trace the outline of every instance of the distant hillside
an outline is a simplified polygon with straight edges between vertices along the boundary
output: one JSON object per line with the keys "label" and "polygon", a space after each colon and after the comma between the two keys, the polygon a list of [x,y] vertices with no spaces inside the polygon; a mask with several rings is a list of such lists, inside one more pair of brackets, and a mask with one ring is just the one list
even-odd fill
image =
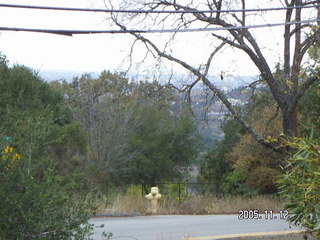
{"label": "distant hillside", "polygon": [[[229,91],[238,87],[245,86],[254,81],[259,77],[255,76],[235,76],[228,75],[224,76],[222,81],[220,76],[209,76],[209,79],[217,86],[224,91]],[[99,72],[90,72],[70,70],[58,69],[56,70],[40,70],[39,74],[44,80],[49,81],[59,80],[63,79],[69,82],[75,77],[80,77],[81,75],[89,73],[95,75],[93,76],[98,76]],[[180,74],[175,75],[161,75],[157,80],[164,83],[168,82],[169,80],[174,84],[178,86],[189,83],[195,78],[192,76]],[[140,80],[153,80],[155,76],[143,75],[132,76],[134,75],[128,77],[131,79]],[[199,83],[195,89],[201,89],[201,85]]]}
{"label": "distant hillside", "polygon": [[[251,83],[257,80],[258,80],[258,76],[253,75],[251,76],[235,76],[227,75],[222,77],[222,79],[220,75],[217,75],[213,76],[208,76],[209,80],[222,90],[227,92],[228,91],[238,88],[242,86],[247,86]],[[160,76],[159,81],[165,83],[169,81],[169,79],[171,83],[175,85],[180,86],[184,84],[189,84],[196,79],[194,76],[179,74],[175,74],[177,75],[164,75]],[[195,88],[196,89],[200,89],[202,88],[201,84],[197,84]],[[147,79],[147,77],[143,75],[143,79]]]}

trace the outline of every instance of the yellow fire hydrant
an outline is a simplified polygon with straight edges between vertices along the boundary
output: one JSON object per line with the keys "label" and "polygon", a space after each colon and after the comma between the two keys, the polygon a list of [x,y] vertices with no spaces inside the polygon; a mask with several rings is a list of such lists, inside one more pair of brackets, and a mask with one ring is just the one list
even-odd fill
{"label": "yellow fire hydrant", "polygon": [[160,199],[162,195],[158,193],[160,192],[159,191],[158,187],[151,187],[151,193],[150,193],[144,197],[148,198],[147,199],[151,200],[151,210],[152,214],[157,214],[158,204],[158,199]]}

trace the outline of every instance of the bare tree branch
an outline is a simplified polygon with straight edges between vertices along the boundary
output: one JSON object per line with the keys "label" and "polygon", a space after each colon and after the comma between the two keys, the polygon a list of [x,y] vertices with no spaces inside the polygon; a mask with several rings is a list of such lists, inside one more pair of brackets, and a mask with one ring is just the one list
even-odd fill
{"label": "bare tree branch", "polygon": [[[185,62],[170,55],[166,53],[161,51],[155,44],[148,39],[139,34],[128,31],[131,35],[145,43],[149,44],[158,55],[164,58],[179,64],[191,72],[201,80],[202,80],[205,85],[220,99],[230,112],[246,131],[252,135],[257,141],[265,146],[274,150],[278,152],[282,152],[283,151],[277,148],[267,141],[255,131],[249,125],[241,116],[238,112],[232,105],[224,94],[224,93],[208,80],[208,78],[197,69],[193,67]],[[126,31],[125,27],[118,23],[116,23],[122,30]]]}
{"label": "bare tree branch", "polygon": [[[273,73],[261,48],[254,36],[252,31],[247,25],[247,12],[243,11],[239,14],[232,17],[232,13],[230,12],[224,14],[220,11],[222,7],[229,8],[230,6],[222,6],[227,2],[220,0],[205,0],[208,9],[215,9],[219,11],[209,13],[204,11],[197,10],[197,8],[202,9],[203,5],[200,6],[192,0],[190,4],[184,4],[174,0],[158,0],[154,1],[150,0],[148,7],[159,11],[165,8],[177,10],[181,18],[174,18],[179,22],[174,22],[175,29],[187,29],[195,23],[199,23],[208,27],[215,25],[223,28],[228,31],[229,36],[212,33],[212,36],[222,41],[221,45],[213,51],[207,60],[205,67],[198,69],[187,62],[173,56],[173,54],[168,52],[166,48],[160,48],[151,40],[143,36],[143,33],[139,33],[130,31],[126,23],[118,21],[113,17],[115,24],[125,32],[130,34],[145,44],[148,51],[160,57],[176,63],[191,72],[197,78],[191,85],[187,85],[182,89],[187,91],[190,102],[191,88],[201,81],[219,98],[245,130],[249,133],[260,143],[275,150],[277,149],[266,141],[253,129],[248,124],[231,104],[228,100],[225,95],[216,85],[209,81],[207,76],[214,56],[225,44],[238,49],[247,55],[260,71],[261,79],[265,81],[269,87],[273,97],[277,103],[282,112],[283,131],[286,136],[291,137],[297,133],[297,117],[295,109],[300,98],[315,80],[319,75],[311,77],[299,88],[298,83],[300,79],[301,65],[304,56],[319,36],[319,29],[315,30],[307,37],[303,39],[302,34],[302,30],[307,30],[312,26],[302,21],[302,6],[306,4],[315,4],[320,2],[318,1],[309,2],[302,0],[285,0],[285,7],[290,7],[285,10],[284,45],[284,51],[283,53],[284,61],[278,72]],[[245,0],[240,0],[242,10],[245,10],[246,6]],[[236,28],[238,24],[234,24],[235,20],[243,26],[242,28]],[[295,17],[294,31],[289,23],[294,20]],[[291,43],[295,43],[294,54],[292,54]],[[183,12],[179,13],[181,10],[189,12]],[[296,41],[292,41],[294,37]]]}
{"label": "bare tree branch", "polygon": [[279,106],[277,106],[275,115],[269,119],[266,125],[268,126],[271,122],[272,121],[278,116],[279,112]]}
{"label": "bare tree branch", "polygon": [[220,51],[222,47],[226,45],[226,42],[225,41],[223,42],[216,48],[215,49],[210,55],[207,61],[206,67],[204,72],[204,76],[207,76],[212,60],[215,55]]}
{"label": "bare tree branch", "polygon": [[298,31],[300,31],[305,28],[309,27],[310,28],[314,27],[314,25],[310,24],[304,24],[299,27],[300,28],[297,27],[290,32],[290,37],[291,37]]}

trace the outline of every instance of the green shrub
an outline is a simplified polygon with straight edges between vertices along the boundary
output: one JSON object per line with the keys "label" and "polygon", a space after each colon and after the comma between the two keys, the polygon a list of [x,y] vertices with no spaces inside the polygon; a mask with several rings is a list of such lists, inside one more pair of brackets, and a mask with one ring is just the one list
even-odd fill
{"label": "green shrub", "polygon": [[280,194],[286,198],[286,202],[285,206],[291,216],[289,219],[290,223],[298,224],[307,229],[307,233],[313,233],[320,239],[320,147],[319,140],[317,141],[306,139],[299,139],[290,145],[298,150],[291,158],[287,160],[286,172],[280,176],[279,184]]}
{"label": "green shrub", "polygon": [[134,185],[132,184],[128,186],[126,190],[126,194],[132,196],[139,197],[143,196],[142,195],[141,185]]}
{"label": "green shrub", "polygon": [[167,183],[159,186],[160,195],[161,193],[165,199],[173,199],[177,201],[183,201],[189,198],[190,196],[191,195],[187,193],[187,186],[186,184],[182,182],[183,183]]}
{"label": "green shrub", "polygon": [[34,159],[26,158],[15,152],[14,148],[7,146],[0,153],[0,240],[52,239],[75,239],[79,240],[90,239],[90,233],[93,227],[87,222],[93,211],[93,198],[89,195],[83,193],[75,183],[64,183],[62,178],[56,175],[51,167],[49,161],[42,161],[38,165]]}

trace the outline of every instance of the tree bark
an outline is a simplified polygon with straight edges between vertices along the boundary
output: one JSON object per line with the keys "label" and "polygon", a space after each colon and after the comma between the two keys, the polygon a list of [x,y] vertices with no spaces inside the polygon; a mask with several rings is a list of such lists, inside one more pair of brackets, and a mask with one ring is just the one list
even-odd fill
{"label": "tree bark", "polygon": [[298,122],[297,106],[294,107],[289,109],[290,110],[286,109],[282,110],[282,122],[283,134],[289,138],[295,137],[297,136]]}

